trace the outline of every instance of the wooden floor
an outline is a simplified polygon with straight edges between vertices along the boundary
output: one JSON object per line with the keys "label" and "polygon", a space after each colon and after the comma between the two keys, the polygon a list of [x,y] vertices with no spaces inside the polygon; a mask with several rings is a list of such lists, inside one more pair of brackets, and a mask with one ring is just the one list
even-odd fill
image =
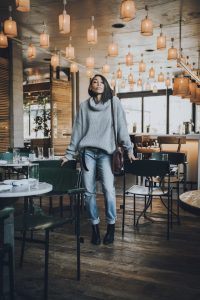
{"label": "wooden floor", "polygon": [[[73,227],[65,227],[52,233],[50,237],[49,293],[49,300],[76,300],[96,299],[147,300],[200,300],[200,217],[181,210],[181,225],[175,224],[169,241],[166,240],[166,224],[163,222],[147,224],[140,227],[138,231],[133,228],[132,221],[132,202],[130,197],[127,201],[127,208],[125,232],[124,239],[121,234],[121,213],[120,206],[122,199],[119,195],[117,201],[118,219],[116,225],[115,243],[106,247],[105,245],[95,246],[90,243],[91,229],[84,210],[81,215],[81,234],[84,238],[84,244],[81,244],[81,281],[76,281],[76,267],[75,245],[73,233]],[[25,255],[24,265],[21,270],[18,265],[19,259],[20,242],[16,240],[16,286],[17,300],[38,300],[43,298],[43,272],[44,252],[41,246],[33,244],[27,244]],[[153,207],[154,215],[161,217],[167,214],[159,199],[155,199]],[[101,216],[101,222],[100,226],[102,237],[105,233],[105,226],[102,195],[99,195],[98,200]]]}

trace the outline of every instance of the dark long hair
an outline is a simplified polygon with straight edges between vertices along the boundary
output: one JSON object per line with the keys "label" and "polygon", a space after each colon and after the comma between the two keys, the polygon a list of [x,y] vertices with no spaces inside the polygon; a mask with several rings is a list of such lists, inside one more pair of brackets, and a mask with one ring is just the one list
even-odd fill
{"label": "dark long hair", "polygon": [[97,77],[101,77],[102,81],[104,85],[104,93],[103,91],[101,100],[104,104],[106,102],[113,97],[113,93],[111,88],[106,78],[100,74],[95,74],[95,76],[91,79],[88,89],[88,94],[92,97],[98,96],[97,95],[97,93],[93,92],[91,88],[92,83],[95,78]]}

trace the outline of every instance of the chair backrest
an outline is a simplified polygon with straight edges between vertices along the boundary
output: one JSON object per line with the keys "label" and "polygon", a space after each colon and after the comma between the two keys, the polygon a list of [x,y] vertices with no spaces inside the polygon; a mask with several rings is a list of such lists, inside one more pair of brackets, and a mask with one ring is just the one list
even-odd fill
{"label": "chair backrest", "polygon": [[168,174],[170,173],[170,166],[169,161],[151,160],[136,160],[131,163],[129,162],[131,161],[125,161],[125,163],[124,167],[125,173],[130,173],[137,176],[155,177],[158,176],[163,177]]}
{"label": "chair backrest", "polygon": [[[53,167],[57,167],[60,168],[61,166],[61,160],[34,160],[34,163],[38,163],[39,165],[39,167],[47,167],[45,168],[51,167],[49,168]],[[70,160],[66,162],[62,167],[63,168],[67,168],[76,169],[77,161],[75,160]]]}
{"label": "chair backrest", "polygon": [[12,161],[13,157],[13,153],[11,152],[1,152],[0,155],[0,159],[3,160]]}
{"label": "chair backrest", "polygon": [[39,170],[39,178],[40,182],[45,182],[49,183],[53,185],[53,192],[66,193],[69,191],[67,190],[74,189],[80,187],[81,179],[81,174],[79,170],[70,168],[66,168],[59,166],[61,167],[40,167]]}
{"label": "chair backrest", "polygon": [[163,145],[167,145],[172,144],[172,145],[176,144],[177,146],[177,150],[175,151],[180,152],[181,146],[182,144],[186,144],[186,136],[169,136],[165,135],[167,136],[158,136],[158,138],[157,138],[160,149],[160,151],[163,151]]}
{"label": "chair backrest", "polygon": [[184,164],[186,161],[186,157],[185,153],[175,152],[170,152],[164,151],[166,152],[162,152],[152,153],[151,158],[154,159],[158,160],[162,160],[162,155],[164,154],[168,154],[168,159],[170,163],[171,164],[175,165]]}

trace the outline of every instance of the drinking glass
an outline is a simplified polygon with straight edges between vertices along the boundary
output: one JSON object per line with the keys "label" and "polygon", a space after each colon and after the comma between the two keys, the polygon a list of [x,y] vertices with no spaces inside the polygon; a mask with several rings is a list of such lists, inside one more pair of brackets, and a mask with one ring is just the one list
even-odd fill
{"label": "drinking glass", "polygon": [[168,154],[162,154],[162,160],[164,161],[168,161]]}
{"label": "drinking glass", "polygon": [[13,151],[13,162],[15,163],[19,163],[20,161],[20,149],[16,148],[14,148]]}
{"label": "drinking glass", "polygon": [[48,158],[50,159],[54,159],[54,149],[55,148],[51,147],[49,148],[48,149]]}
{"label": "drinking glass", "polygon": [[39,147],[37,148],[38,150],[38,159],[43,159],[43,147]]}
{"label": "drinking glass", "polygon": [[137,153],[137,158],[140,160],[144,159],[143,158],[143,154],[141,153]]}
{"label": "drinking glass", "polygon": [[39,184],[39,164],[33,163],[35,164],[30,164],[28,167],[28,176],[29,186],[32,188],[38,188]]}

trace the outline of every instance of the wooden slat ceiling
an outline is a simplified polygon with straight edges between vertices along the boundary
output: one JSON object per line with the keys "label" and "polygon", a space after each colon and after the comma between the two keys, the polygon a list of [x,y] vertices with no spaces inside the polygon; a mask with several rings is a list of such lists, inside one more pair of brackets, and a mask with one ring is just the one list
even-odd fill
{"label": "wooden slat ceiling", "polygon": [[[41,73],[49,72],[49,62],[50,54],[55,48],[63,52],[69,43],[69,36],[72,35],[72,44],[75,48],[75,61],[84,66],[86,59],[89,55],[89,46],[86,39],[86,31],[91,25],[91,16],[95,17],[95,26],[98,31],[98,44],[93,47],[92,52],[95,58],[95,70],[100,71],[106,60],[108,44],[112,41],[112,33],[114,33],[114,41],[118,43],[119,49],[119,55],[115,58],[108,58],[108,62],[111,66],[111,73],[116,71],[120,62],[125,75],[130,74],[130,68],[126,67],[125,62],[125,56],[128,52],[128,45],[131,45],[131,51],[134,56],[134,65],[132,69],[136,79],[138,76],[138,63],[141,58],[141,53],[144,53],[144,59],[149,70],[152,60],[157,70],[157,75],[162,65],[164,73],[170,72],[172,74],[180,72],[176,65],[176,61],[167,61],[167,50],[161,51],[156,50],[156,39],[160,32],[159,24],[163,24],[163,32],[167,37],[167,48],[171,47],[171,38],[174,37],[174,46],[180,48],[180,15],[182,20],[181,25],[181,45],[184,55],[189,57],[189,62],[197,67],[200,45],[200,4],[199,0],[150,0],[146,1],[136,0],[135,3],[137,10],[135,19],[127,23],[121,21],[119,11],[121,0],[68,0],[66,8],[67,12],[71,17],[71,33],[66,35],[60,34],[58,30],[58,15],[62,13],[63,9],[63,0],[31,0],[31,11],[27,13],[17,12],[13,0],[0,0],[0,15],[1,21],[5,20],[8,16],[8,5],[13,4],[13,18],[17,21],[18,27],[18,35],[17,39],[23,42],[23,50],[24,67],[28,74],[37,68],[37,72]],[[150,37],[145,37],[140,34],[140,26],[141,20],[146,16],[145,5],[148,5],[149,11],[149,17],[153,20],[154,26],[154,34]],[[42,25],[44,21],[47,25],[48,32],[50,35],[50,49],[44,50],[39,48],[39,36],[42,31]],[[25,58],[30,35],[32,38],[32,42],[38,47],[37,58],[30,62]],[[126,27],[119,29],[113,28],[112,25],[117,23],[123,23]],[[69,66],[68,60],[62,59],[62,66]],[[82,70],[86,72],[83,66]]]}

